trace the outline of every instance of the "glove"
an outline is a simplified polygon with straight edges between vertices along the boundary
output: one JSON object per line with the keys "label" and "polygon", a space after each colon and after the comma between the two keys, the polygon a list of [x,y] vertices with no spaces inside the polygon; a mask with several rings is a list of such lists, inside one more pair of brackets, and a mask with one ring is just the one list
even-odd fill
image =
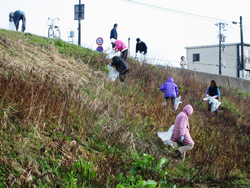
{"label": "glove", "polygon": [[180,135],[180,142],[183,142],[184,138],[184,136]]}
{"label": "glove", "polygon": [[207,97],[210,95],[206,94],[206,98]]}
{"label": "glove", "polygon": [[211,97],[213,98],[217,98],[217,95],[213,96]]}

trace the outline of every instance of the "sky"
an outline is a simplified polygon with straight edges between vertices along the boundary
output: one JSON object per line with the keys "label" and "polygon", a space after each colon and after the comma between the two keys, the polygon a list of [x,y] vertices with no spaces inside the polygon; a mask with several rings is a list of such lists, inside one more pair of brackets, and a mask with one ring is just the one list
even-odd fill
{"label": "sky", "polygon": [[[104,42],[102,45],[105,52],[111,47],[110,40],[110,31],[113,27],[114,23],[118,24],[117,32],[118,38],[128,45],[128,38],[130,38],[130,55],[135,57],[135,52],[136,38],[139,38],[147,44],[148,50],[147,58],[157,59],[159,64],[179,65],[180,56],[186,56],[186,47],[215,44],[219,44],[218,35],[219,28],[215,24],[219,22],[226,23],[229,25],[223,33],[226,37],[226,43],[236,43],[240,42],[240,29],[239,24],[232,24],[232,21],[239,22],[241,15],[243,20],[243,35],[245,43],[250,43],[250,15],[248,5],[246,0],[231,1],[225,0],[212,0],[208,1],[194,0],[153,0],[81,0],[81,4],[85,4],[85,17],[81,24],[81,46],[96,50],[97,47],[96,39],[101,36]],[[79,0],[0,0],[0,28],[5,29],[9,29],[9,25],[8,16],[11,11],[20,10],[25,11],[27,27],[25,32],[47,37],[48,29],[46,22],[49,17],[53,18],[57,17],[61,20],[58,23],[61,32],[61,36],[62,40],[68,41],[69,31],[75,31],[76,35],[74,42],[78,45],[78,21],[74,19],[74,5],[79,4]]]}

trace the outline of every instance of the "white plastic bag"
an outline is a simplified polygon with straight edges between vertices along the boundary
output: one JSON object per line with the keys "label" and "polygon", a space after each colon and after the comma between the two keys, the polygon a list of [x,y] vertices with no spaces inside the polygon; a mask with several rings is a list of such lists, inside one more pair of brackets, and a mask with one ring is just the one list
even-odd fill
{"label": "white plastic bag", "polygon": [[13,22],[9,22],[9,30],[14,31],[16,31],[16,28],[14,22],[12,21]]}
{"label": "white plastic bag", "polygon": [[107,67],[109,70],[110,71],[107,79],[111,81],[115,81],[116,78],[119,77],[119,72],[113,69],[115,68],[111,67],[113,66],[107,65]]}
{"label": "white plastic bag", "polygon": [[141,66],[144,60],[145,62],[146,56],[147,55],[142,52],[141,53],[140,58],[140,64]]}
{"label": "white plastic bag", "polygon": [[112,59],[114,56],[118,56],[119,57],[121,53],[122,52],[116,52],[115,54],[115,51],[111,49],[111,50],[106,57],[106,59]]}
{"label": "white plastic bag", "polygon": [[176,111],[178,107],[181,102],[182,104],[181,97],[180,95],[178,98],[175,98],[174,107]]}
{"label": "white plastic bag", "polygon": [[158,137],[160,137],[164,144],[172,147],[173,148],[178,147],[177,143],[173,141],[170,140],[173,132],[174,125],[172,125],[167,132],[159,132],[157,133]]}
{"label": "white plastic bag", "polygon": [[216,111],[220,105],[222,103],[220,102],[216,99],[210,96],[209,96],[205,98],[203,98],[203,102],[204,101],[208,100],[209,102],[210,105],[211,103],[211,112]]}

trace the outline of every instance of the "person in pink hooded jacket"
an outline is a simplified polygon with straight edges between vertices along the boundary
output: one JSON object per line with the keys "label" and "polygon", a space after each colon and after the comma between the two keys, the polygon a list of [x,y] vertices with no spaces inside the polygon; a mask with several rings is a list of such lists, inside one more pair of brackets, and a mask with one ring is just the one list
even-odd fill
{"label": "person in pink hooded jacket", "polygon": [[120,58],[124,60],[126,62],[127,57],[128,53],[128,49],[126,45],[120,40],[116,40],[115,43],[115,47],[112,49],[116,51],[116,52],[120,51],[121,53]]}
{"label": "person in pink hooded jacket", "polygon": [[171,138],[172,141],[176,142],[176,143],[178,146],[179,147],[175,154],[178,155],[175,157],[181,158],[183,162],[185,158],[186,151],[191,150],[194,146],[194,142],[191,137],[189,132],[190,128],[189,123],[189,116],[193,113],[193,109],[191,105],[189,104],[183,108],[183,111],[178,114],[175,121],[173,131]]}

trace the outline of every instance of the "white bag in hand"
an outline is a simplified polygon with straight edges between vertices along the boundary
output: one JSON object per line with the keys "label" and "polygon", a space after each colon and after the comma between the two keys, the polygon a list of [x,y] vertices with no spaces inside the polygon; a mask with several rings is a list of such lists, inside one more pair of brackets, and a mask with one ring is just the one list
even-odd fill
{"label": "white bag in hand", "polygon": [[165,145],[171,146],[173,148],[178,147],[177,143],[173,141],[170,140],[173,132],[174,125],[172,125],[167,132],[160,132],[156,133],[158,134],[158,137],[160,137]]}
{"label": "white bag in hand", "polygon": [[144,60],[145,62],[146,56],[143,52],[142,52],[141,51],[140,60],[140,64],[141,66]]}
{"label": "white bag in hand", "polygon": [[181,100],[181,96],[177,97],[179,98],[175,98],[175,100],[174,107],[176,111],[180,103],[182,103]]}
{"label": "white bag in hand", "polygon": [[119,72],[113,69],[115,68],[111,67],[113,66],[107,65],[107,67],[109,70],[110,71],[107,79],[111,81],[115,81],[116,78],[119,77]]}
{"label": "white bag in hand", "polygon": [[122,52],[117,52],[115,53],[112,49],[111,51],[106,57],[106,59],[111,59],[115,56],[118,56],[119,57],[121,53]]}
{"label": "white bag in hand", "polygon": [[210,96],[209,96],[205,98],[203,98],[203,102],[204,101],[208,100],[209,102],[210,105],[211,103],[211,112],[216,111],[220,105],[222,103],[220,102],[216,99]]}
{"label": "white bag in hand", "polygon": [[12,21],[13,22],[9,22],[9,30],[14,31],[16,31],[16,28],[14,22]]}

